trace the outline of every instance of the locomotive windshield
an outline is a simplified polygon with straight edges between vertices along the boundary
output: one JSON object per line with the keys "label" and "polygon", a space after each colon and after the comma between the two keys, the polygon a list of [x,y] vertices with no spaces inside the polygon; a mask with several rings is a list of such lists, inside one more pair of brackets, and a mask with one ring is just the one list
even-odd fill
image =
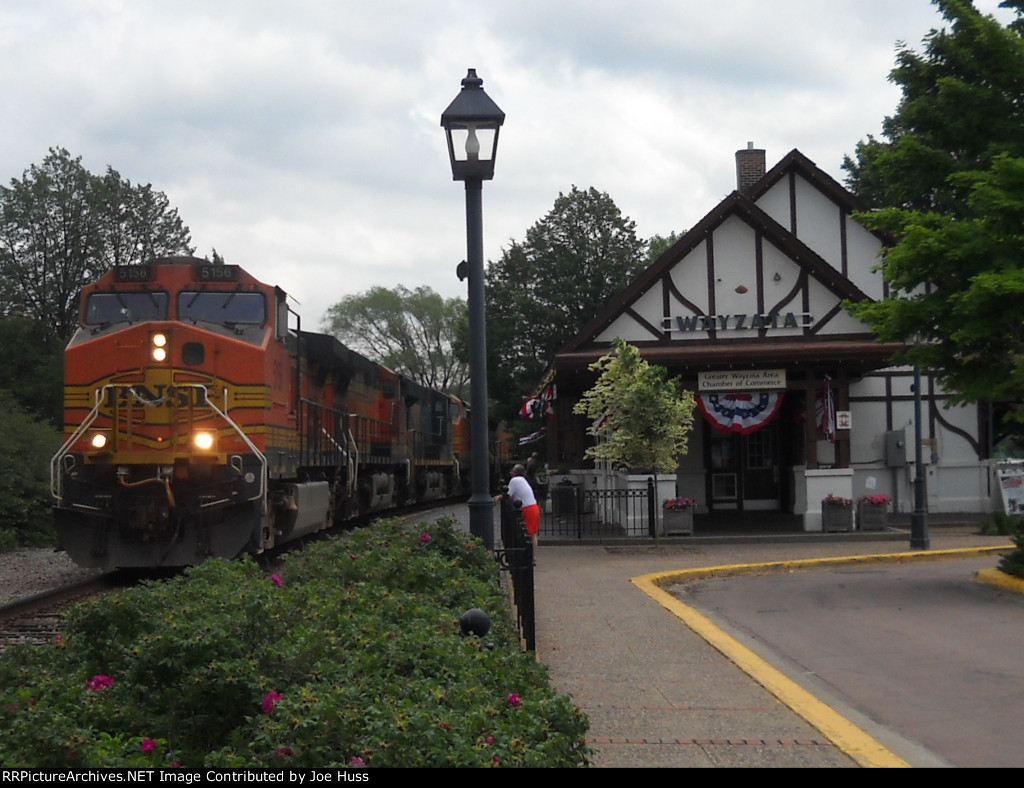
{"label": "locomotive windshield", "polygon": [[137,322],[166,319],[168,308],[168,296],[166,292],[158,291],[135,292],[91,293],[88,298],[85,313],[85,325],[102,327],[122,322]]}
{"label": "locomotive windshield", "polygon": [[266,319],[266,309],[264,295],[258,292],[192,291],[183,291],[178,294],[178,316],[179,320],[204,321],[222,324],[263,324]]}

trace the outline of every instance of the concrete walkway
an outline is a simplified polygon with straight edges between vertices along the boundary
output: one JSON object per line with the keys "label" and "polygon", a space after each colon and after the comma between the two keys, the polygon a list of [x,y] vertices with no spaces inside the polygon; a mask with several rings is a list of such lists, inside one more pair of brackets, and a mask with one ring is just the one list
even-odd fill
{"label": "concrete walkway", "polygon": [[[740,537],[699,544],[680,539],[663,539],[660,545],[543,545],[538,552],[535,579],[537,606],[537,658],[548,666],[553,686],[570,695],[590,718],[594,767],[802,767],[933,766],[925,755],[916,764],[895,756],[869,735],[746,651],[710,622],[663,590],[665,583],[685,581],[686,572],[711,567],[740,566],[739,571],[755,571],[749,564],[871,555],[892,557],[908,551],[909,535],[863,533],[860,538],[816,533],[757,542]],[[1008,538],[978,536],[973,528],[945,527],[931,530],[931,551],[1009,546]],[[449,512],[466,526],[465,507],[453,507]]]}

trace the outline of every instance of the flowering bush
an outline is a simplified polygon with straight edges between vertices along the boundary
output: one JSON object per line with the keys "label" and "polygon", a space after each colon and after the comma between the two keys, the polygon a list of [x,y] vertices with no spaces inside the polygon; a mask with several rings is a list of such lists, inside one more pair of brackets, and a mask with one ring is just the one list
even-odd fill
{"label": "flowering bush", "polygon": [[875,494],[873,495],[867,495],[863,496],[858,500],[862,503],[872,505],[887,505],[891,500],[890,496],[883,494]]}
{"label": "flowering bush", "polygon": [[[490,554],[474,539],[442,522],[427,528],[388,521],[311,545],[286,557],[279,586],[252,561],[208,561],[169,581],[151,583],[77,606],[69,615],[61,641],[44,647],[11,647],[0,654],[0,763],[6,766],[51,768],[184,766],[189,768],[374,767],[562,767],[587,765],[586,716],[566,697],[552,691],[544,666],[523,650]],[[461,637],[458,618],[472,606],[488,610],[493,624],[487,638]]]}
{"label": "flowering bush", "polygon": [[850,507],[852,503],[851,499],[838,496],[830,493],[823,501],[826,504],[834,506]]}
{"label": "flowering bush", "polygon": [[663,506],[667,510],[683,510],[691,508],[695,505],[695,501],[693,498],[685,497],[678,497],[664,500]]}

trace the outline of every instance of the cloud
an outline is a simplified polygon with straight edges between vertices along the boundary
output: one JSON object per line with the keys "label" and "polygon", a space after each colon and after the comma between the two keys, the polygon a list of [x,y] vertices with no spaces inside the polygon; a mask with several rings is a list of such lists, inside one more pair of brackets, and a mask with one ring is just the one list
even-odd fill
{"label": "cloud", "polygon": [[[96,173],[111,165],[125,177],[163,191],[188,225],[201,255],[212,249],[296,296],[307,326],[317,324],[331,302],[374,285],[430,286],[447,296],[465,294],[453,271],[466,252],[463,186],[451,180],[439,118],[469,67],[477,68],[488,92],[506,113],[495,180],[484,189],[485,257],[492,259],[549,211],[559,192],[592,186],[608,193],[644,236],[687,229],[734,187],[734,151],[750,140],[767,149],[770,164],[795,146],[839,179],[841,160],[895,108],[899,93],[886,81],[899,39],[915,45],[941,20],[927,0],[863,0],[685,3],[674,0],[590,0],[550,1],[383,0],[374,4],[349,0],[239,0],[159,2],[152,0],[13,0],[0,7],[0,112],[6,120],[0,179],[16,178],[54,146],[64,146]],[[978,4],[995,11],[996,0]]]}

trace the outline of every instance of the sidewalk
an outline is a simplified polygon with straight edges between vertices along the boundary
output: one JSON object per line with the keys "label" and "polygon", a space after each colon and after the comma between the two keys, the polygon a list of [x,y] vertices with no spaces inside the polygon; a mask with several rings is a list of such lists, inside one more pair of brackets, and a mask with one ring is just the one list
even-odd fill
{"label": "sidewalk", "polygon": [[[583,708],[592,723],[588,738],[595,751],[591,764],[596,767],[855,767],[866,761],[848,746],[841,749],[830,737],[806,721],[710,643],[708,630],[699,634],[663,604],[632,581],[645,575],[704,567],[855,555],[893,554],[908,551],[909,540],[876,540],[868,533],[861,539],[832,540],[828,534],[807,534],[805,539],[751,542],[742,538],[688,546],[685,540],[663,540],[662,545],[608,545],[540,546],[535,574],[537,606],[537,658],[548,666],[553,685]],[[931,551],[1008,545],[1007,537],[981,537],[969,529],[932,528]],[[465,525],[469,517],[464,506],[445,510]],[[878,765],[900,765],[899,759],[883,760]]]}

